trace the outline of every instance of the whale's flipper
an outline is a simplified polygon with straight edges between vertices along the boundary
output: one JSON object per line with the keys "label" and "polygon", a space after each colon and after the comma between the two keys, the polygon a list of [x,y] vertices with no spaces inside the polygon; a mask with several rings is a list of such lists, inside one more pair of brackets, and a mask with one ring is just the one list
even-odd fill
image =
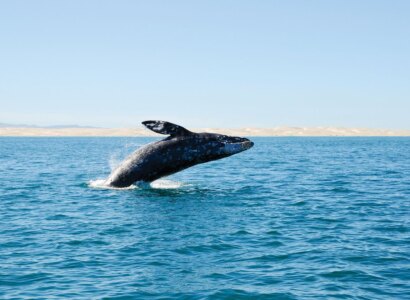
{"label": "whale's flipper", "polygon": [[181,126],[169,122],[163,121],[153,120],[149,120],[147,121],[143,121],[142,124],[146,126],[149,129],[157,133],[162,134],[174,136],[184,136],[188,135],[193,134],[192,132],[188,130]]}

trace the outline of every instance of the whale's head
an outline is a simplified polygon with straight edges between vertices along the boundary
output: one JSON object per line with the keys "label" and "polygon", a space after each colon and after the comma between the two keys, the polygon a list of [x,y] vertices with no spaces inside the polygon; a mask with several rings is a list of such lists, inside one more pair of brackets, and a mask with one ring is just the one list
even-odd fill
{"label": "whale's head", "polygon": [[254,143],[247,138],[232,136],[210,133],[198,133],[193,137],[196,141],[195,148],[199,148],[199,152],[204,154],[202,158],[206,161],[214,160],[230,156],[247,150],[253,147]]}
{"label": "whale's head", "polygon": [[247,138],[239,137],[225,136],[221,136],[223,147],[223,152],[226,154],[231,155],[239,153],[249,149],[253,147],[254,143],[248,139]]}

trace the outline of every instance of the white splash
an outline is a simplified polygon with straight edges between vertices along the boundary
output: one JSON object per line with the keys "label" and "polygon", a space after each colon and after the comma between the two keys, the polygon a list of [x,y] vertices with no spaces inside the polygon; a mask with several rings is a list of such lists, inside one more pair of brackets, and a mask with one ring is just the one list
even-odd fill
{"label": "white splash", "polygon": [[128,187],[121,188],[117,187],[108,186],[105,179],[97,179],[95,180],[91,180],[88,182],[88,186],[92,188],[99,189],[108,189],[121,190],[144,189],[176,189],[180,188],[185,185],[184,183],[165,179],[160,179],[155,181],[151,183],[139,182]]}
{"label": "white splash", "polygon": [[123,190],[127,190],[139,188],[135,185],[132,185],[128,187],[122,187],[124,188],[117,187],[113,187],[106,184],[106,180],[104,179],[97,179],[95,180],[91,180],[88,182],[88,186],[92,188],[101,189],[106,189]]}
{"label": "white splash", "polygon": [[177,189],[182,187],[183,185],[184,187],[184,183],[170,180],[164,179],[160,179],[150,183],[150,187],[154,189]]}

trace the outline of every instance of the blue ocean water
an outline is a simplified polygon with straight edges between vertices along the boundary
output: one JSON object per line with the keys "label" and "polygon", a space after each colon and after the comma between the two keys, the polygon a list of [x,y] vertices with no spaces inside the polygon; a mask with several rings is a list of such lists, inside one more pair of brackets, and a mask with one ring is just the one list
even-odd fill
{"label": "blue ocean water", "polygon": [[195,167],[154,183],[152,187],[119,190],[99,188],[97,182],[110,174],[110,169],[136,148],[155,138],[0,138],[0,299],[7,299],[272,299],[410,299],[410,138],[253,138],[254,148],[232,157]]}

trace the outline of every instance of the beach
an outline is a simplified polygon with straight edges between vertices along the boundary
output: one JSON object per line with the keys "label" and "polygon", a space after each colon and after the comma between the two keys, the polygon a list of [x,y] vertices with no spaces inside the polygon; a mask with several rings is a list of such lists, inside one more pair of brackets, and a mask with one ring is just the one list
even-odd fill
{"label": "beach", "polygon": [[[195,132],[212,132],[235,136],[325,136],[410,136],[410,130],[371,129],[367,128],[324,127],[296,127],[280,126],[271,128],[205,128],[191,129]],[[41,137],[76,136],[94,136],[98,137],[109,136],[161,136],[153,132],[142,127],[128,128],[91,128],[83,127],[67,128],[15,127],[2,127],[0,130],[0,136],[21,136],[32,137],[37,136]]]}

